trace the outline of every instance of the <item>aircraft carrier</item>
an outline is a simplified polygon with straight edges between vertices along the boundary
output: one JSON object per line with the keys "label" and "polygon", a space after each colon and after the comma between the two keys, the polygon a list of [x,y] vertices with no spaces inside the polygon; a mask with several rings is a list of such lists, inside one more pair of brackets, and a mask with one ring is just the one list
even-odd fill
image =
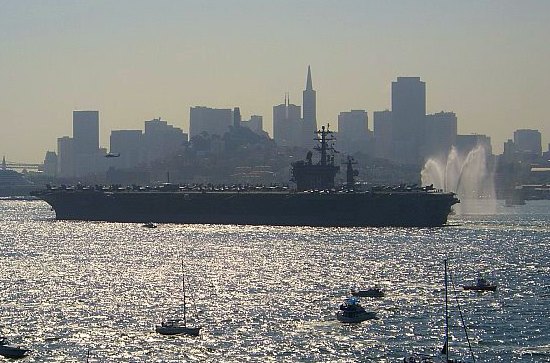
{"label": "aircraft carrier", "polygon": [[292,163],[292,179],[296,184],[296,190],[280,187],[214,187],[167,184],[152,188],[134,186],[130,187],[50,187],[32,194],[51,205],[56,214],[56,218],[62,220],[83,220],[88,221],[222,224],[259,225],[349,227],[378,226],[431,227],[446,225],[452,205],[460,202],[453,193],[445,193],[432,188],[390,187],[356,190],[354,179],[357,173],[352,166],[352,159],[347,160],[346,185],[339,187],[335,186],[334,179],[340,168],[334,164],[334,158],[331,131],[323,129],[317,132],[319,144],[315,149],[320,152],[320,160],[314,164],[310,151],[305,160]]}

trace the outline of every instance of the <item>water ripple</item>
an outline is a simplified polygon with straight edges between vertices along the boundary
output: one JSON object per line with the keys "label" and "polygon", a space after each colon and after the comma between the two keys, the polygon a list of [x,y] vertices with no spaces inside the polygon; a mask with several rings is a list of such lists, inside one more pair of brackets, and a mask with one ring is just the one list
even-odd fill
{"label": "water ripple", "polygon": [[[452,293],[451,333],[453,354],[467,355],[467,341],[460,327],[455,298],[462,308],[476,357],[481,361],[500,362],[516,361],[537,362],[550,360],[550,335],[547,324],[550,313],[550,228],[548,222],[550,206],[540,203],[507,213],[503,207],[490,215],[463,215],[453,217],[450,227],[427,229],[386,228],[333,228],[197,225],[161,225],[156,229],[144,229],[138,224],[56,221],[47,205],[36,201],[0,201],[0,227],[2,231],[0,258],[1,304],[0,329],[13,343],[33,349],[27,362],[83,362],[89,349],[92,362],[248,362],[271,361],[324,362],[392,362],[412,351],[435,352],[443,340],[443,258],[449,258],[452,275],[457,287],[456,296]],[[164,318],[181,312],[181,264],[183,260],[196,305],[190,307],[204,328],[200,338],[160,336],[154,333],[154,325]],[[376,282],[388,292],[383,299],[362,299],[366,308],[377,311],[379,318],[357,325],[340,324],[334,317],[339,305],[352,287],[365,287]],[[459,290],[462,284],[473,281],[479,272],[500,284],[497,293],[478,293]]]}

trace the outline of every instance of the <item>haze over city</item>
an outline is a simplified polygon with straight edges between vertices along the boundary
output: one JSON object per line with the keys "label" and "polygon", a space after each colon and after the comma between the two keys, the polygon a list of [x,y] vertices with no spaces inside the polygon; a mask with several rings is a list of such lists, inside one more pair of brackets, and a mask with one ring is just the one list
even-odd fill
{"label": "haze over city", "polygon": [[545,38],[550,32],[550,3],[545,1],[508,1],[464,2],[406,1],[390,2],[352,1],[234,1],[226,2],[200,1],[31,1],[21,2],[0,0],[0,81],[3,86],[0,92],[0,153],[13,161],[43,162],[45,150],[55,150],[57,137],[72,134],[72,111],[81,109],[100,110],[101,146],[108,147],[110,131],[116,129],[141,129],[144,121],[159,116],[178,127],[189,130],[189,108],[198,105],[220,108],[240,107],[244,118],[256,114],[264,116],[264,128],[272,135],[272,107],[283,102],[286,92],[292,100],[300,104],[307,66],[311,65],[317,97],[317,123],[336,125],[338,113],[354,109],[366,109],[372,121],[372,112],[391,108],[391,82],[402,76],[419,76],[426,82],[427,112],[451,111],[457,114],[459,134],[479,133],[489,135],[495,152],[500,153],[504,142],[518,129],[531,128],[541,131],[545,150],[550,132],[546,105],[550,91],[550,51]]}

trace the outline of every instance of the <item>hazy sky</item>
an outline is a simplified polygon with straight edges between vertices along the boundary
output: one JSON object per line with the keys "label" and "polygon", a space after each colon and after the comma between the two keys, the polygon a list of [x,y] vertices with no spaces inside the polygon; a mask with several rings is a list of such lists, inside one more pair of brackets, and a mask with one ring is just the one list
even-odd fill
{"label": "hazy sky", "polygon": [[390,84],[399,76],[420,76],[427,84],[427,112],[453,111],[457,114],[459,134],[477,133],[490,135],[495,152],[501,153],[503,143],[518,128],[533,128],[542,131],[544,151],[550,139],[550,41],[550,1],[509,0],[481,1],[391,1],[343,0],[287,1],[85,0],[0,0],[0,154],[12,161],[42,162],[46,150],[56,150],[57,137],[72,136],[72,109],[100,110],[101,145],[108,148],[110,131],[117,129],[143,129],[143,122],[159,116],[178,127],[188,130],[189,107],[199,105],[217,108],[240,107],[244,120],[254,113],[264,116],[264,128],[272,132],[272,106],[283,102],[285,92],[289,92],[292,103],[301,105],[308,64],[312,67],[313,85],[317,92],[317,118],[319,124],[331,123],[335,127],[338,113],[352,109],[367,109],[372,131],[372,111],[391,109]]}

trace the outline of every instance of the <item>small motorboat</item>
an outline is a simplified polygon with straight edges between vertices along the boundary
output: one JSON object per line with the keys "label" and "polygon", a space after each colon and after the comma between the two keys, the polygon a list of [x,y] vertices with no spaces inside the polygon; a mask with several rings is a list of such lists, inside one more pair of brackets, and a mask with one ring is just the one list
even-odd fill
{"label": "small motorboat", "polygon": [[152,222],[149,222],[144,224],[143,223],[142,227],[149,228],[157,228],[157,225]]}
{"label": "small motorboat", "polygon": [[30,350],[26,349],[20,348],[7,345],[8,343],[7,339],[4,337],[0,337],[0,355],[5,357],[8,358],[16,359],[17,358],[24,358],[29,351]]}
{"label": "small motorboat", "polygon": [[351,294],[352,296],[361,297],[371,297],[375,298],[384,297],[384,292],[381,288],[376,285],[373,287],[369,288],[366,290],[354,290],[356,289],[351,290]]}
{"label": "small motorboat", "polygon": [[464,290],[483,291],[495,291],[498,285],[489,283],[485,278],[481,277],[479,277],[474,285],[464,285],[463,288]]}
{"label": "small motorboat", "polygon": [[336,315],[337,319],[341,322],[346,323],[359,323],[366,320],[375,319],[376,317],[376,312],[367,311],[361,306],[357,297],[352,296],[345,299],[343,303],[340,305],[339,310]]}

